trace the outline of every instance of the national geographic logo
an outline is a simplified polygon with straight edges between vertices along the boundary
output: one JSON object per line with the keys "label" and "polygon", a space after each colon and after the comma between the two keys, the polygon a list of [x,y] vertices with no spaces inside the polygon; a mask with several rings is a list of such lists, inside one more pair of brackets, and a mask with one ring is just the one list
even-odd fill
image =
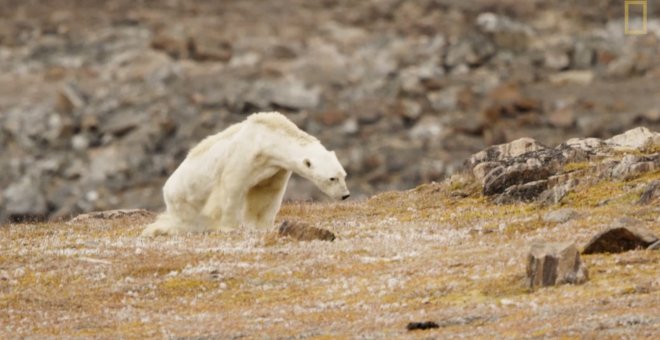
{"label": "national geographic logo", "polygon": [[[625,8],[624,31],[626,35],[642,35],[647,33],[647,22],[648,4],[648,0],[625,0]],[[635,23],[635,27],[631,27],[631,18]],[[640,18],[641,20],[641,28],[637,26],[639,26]],[[641,17],[639,14],[641,9]]]}

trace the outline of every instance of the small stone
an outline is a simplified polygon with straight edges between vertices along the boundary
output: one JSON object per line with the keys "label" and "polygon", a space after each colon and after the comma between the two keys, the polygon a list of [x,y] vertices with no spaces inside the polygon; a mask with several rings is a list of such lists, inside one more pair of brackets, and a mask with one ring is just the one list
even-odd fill
{"label": "small stone", "polygon": [[568,56],[565,52],[561,51],[549,51],[545,56],[544,63],[546,67],[555,70],[562,70],[567,68],[570,64],[570,60]]}
{"label": "small stone", "polygon": [[327,126],[335,126],[339,125],[345,121],[347,117],[346,113],[342,111],[338,110],[329,110],[322,113],[319,118],[320,122]]}
{"label": "small stone", "polygon": [[569,83],[581,85],[585,85],[589,84],[593,81],[594,77],[594,73],[590,70],[572,70],[570,71],[566,71],[550,75],[549,77],[549,81],[554,84],[562,84]]}
{"label": "small stone", "polygon": [[572,219],[573,219],[579,215],[575,210],[568,208],[551,211],[547,213],[542,217],[545,222],[560,223],[564,223]]}
{"label": "small stone", "polygon": [[649,250],[660,250],[660,241],[656,241],[647,248]]}
{"label": "small stone", "polygon": [[588,281],[588,272],[586,267],[582,262],[578,251],[574,243],[543,243],[539,244],[533,244],[528,254],[527,266],[526,270],[528,287],[533,288],[559,285],[562,284],[580,284]]}
{"label": "small stone", "polygon": [[410,322],[405,328],[409,331],[420,330],[425,330],[430,329],[439,328],[438,324],[432,321],[428,321],[424,322]]}
{"label": "small stone", "polygon": [[548,116],[548,120],[551,125],[555,127],[562,128],[569,128],[575,125],[576,120],[574,111],[568,107],[564,109],[555,111]]}
{"label": "small stone", "polygon": [[584,249],[583,254],[608,253],[618,253],[631,250],[647,248],[659,239],[649,231],[640,227],[628,226],[614,226],[603,231],[594,236],[587,244]]}
{"label": "small stone", "polygon": [[299,241],[310,241],[314,240],[331,241],[335,241],[335,235],[331,232],[325,229],[318,228],[309,226],[308,224],[297,222],[291,222],[286,220],[279,226],[278,230],[278,234],[282,237],[290,237]]}
{"label": "small stone", "polygon": [[575,44],[572,56],[572,64],[574,68],[579,69],[586,69],[590,68],[593,64],[595,55],[593,49],[589,48],[585,43],[579,42]]}

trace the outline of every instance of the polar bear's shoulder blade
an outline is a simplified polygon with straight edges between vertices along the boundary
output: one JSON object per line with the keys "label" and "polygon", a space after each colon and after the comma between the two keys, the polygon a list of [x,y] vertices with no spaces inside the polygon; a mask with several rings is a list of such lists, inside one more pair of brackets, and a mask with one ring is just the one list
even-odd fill
{"label": "polar bear's shoulder blade", "polygon": [[190,157],[195,157],[201,155],[207,151],[215,144],[219,141],[229,138],[236,134],[241,128],[243,123],[237,123],[232,125],[220,132],[209,136],[204,139],[191,149],[188,155]]}
{"label": "polar bear's shoulder blade", "polygon": [[315,137],[308,134],[297,127],[294,123],[279,112],[259,112],[261,113],[256,113],[248,117],[247,121],[254,124],[259,124],[267,128],[272,131],[276,131],[293,138],[304,144],[319,142]]}

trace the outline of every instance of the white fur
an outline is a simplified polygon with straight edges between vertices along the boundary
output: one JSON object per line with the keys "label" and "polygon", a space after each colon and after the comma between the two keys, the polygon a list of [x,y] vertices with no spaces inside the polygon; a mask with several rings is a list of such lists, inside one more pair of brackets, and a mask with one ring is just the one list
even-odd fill
{"label": "white fur", "polygon": [[163,189],[166,211],[142,232],[143,236],[217,230],[229,231],[239,227],[271,228],[280,207],[289,178],[293,172],[311,181],[328,196],[339,199],[349,194],[345,181],[346,173],[333,152],[328,151],[318,140],[299,129],[284,116],[276,112],[253,114],[247,119],[205,139],[192,149],[186,158],[165,183]]}

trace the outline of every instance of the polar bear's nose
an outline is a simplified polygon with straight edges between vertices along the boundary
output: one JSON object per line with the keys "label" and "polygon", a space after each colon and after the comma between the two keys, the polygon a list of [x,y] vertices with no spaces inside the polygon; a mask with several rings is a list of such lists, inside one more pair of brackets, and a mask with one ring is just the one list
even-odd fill
{"label": "polar bear's nose", "polygon": [[342,200],[345,200],[350,197],[350,194],[346,194],[342,196]]}

